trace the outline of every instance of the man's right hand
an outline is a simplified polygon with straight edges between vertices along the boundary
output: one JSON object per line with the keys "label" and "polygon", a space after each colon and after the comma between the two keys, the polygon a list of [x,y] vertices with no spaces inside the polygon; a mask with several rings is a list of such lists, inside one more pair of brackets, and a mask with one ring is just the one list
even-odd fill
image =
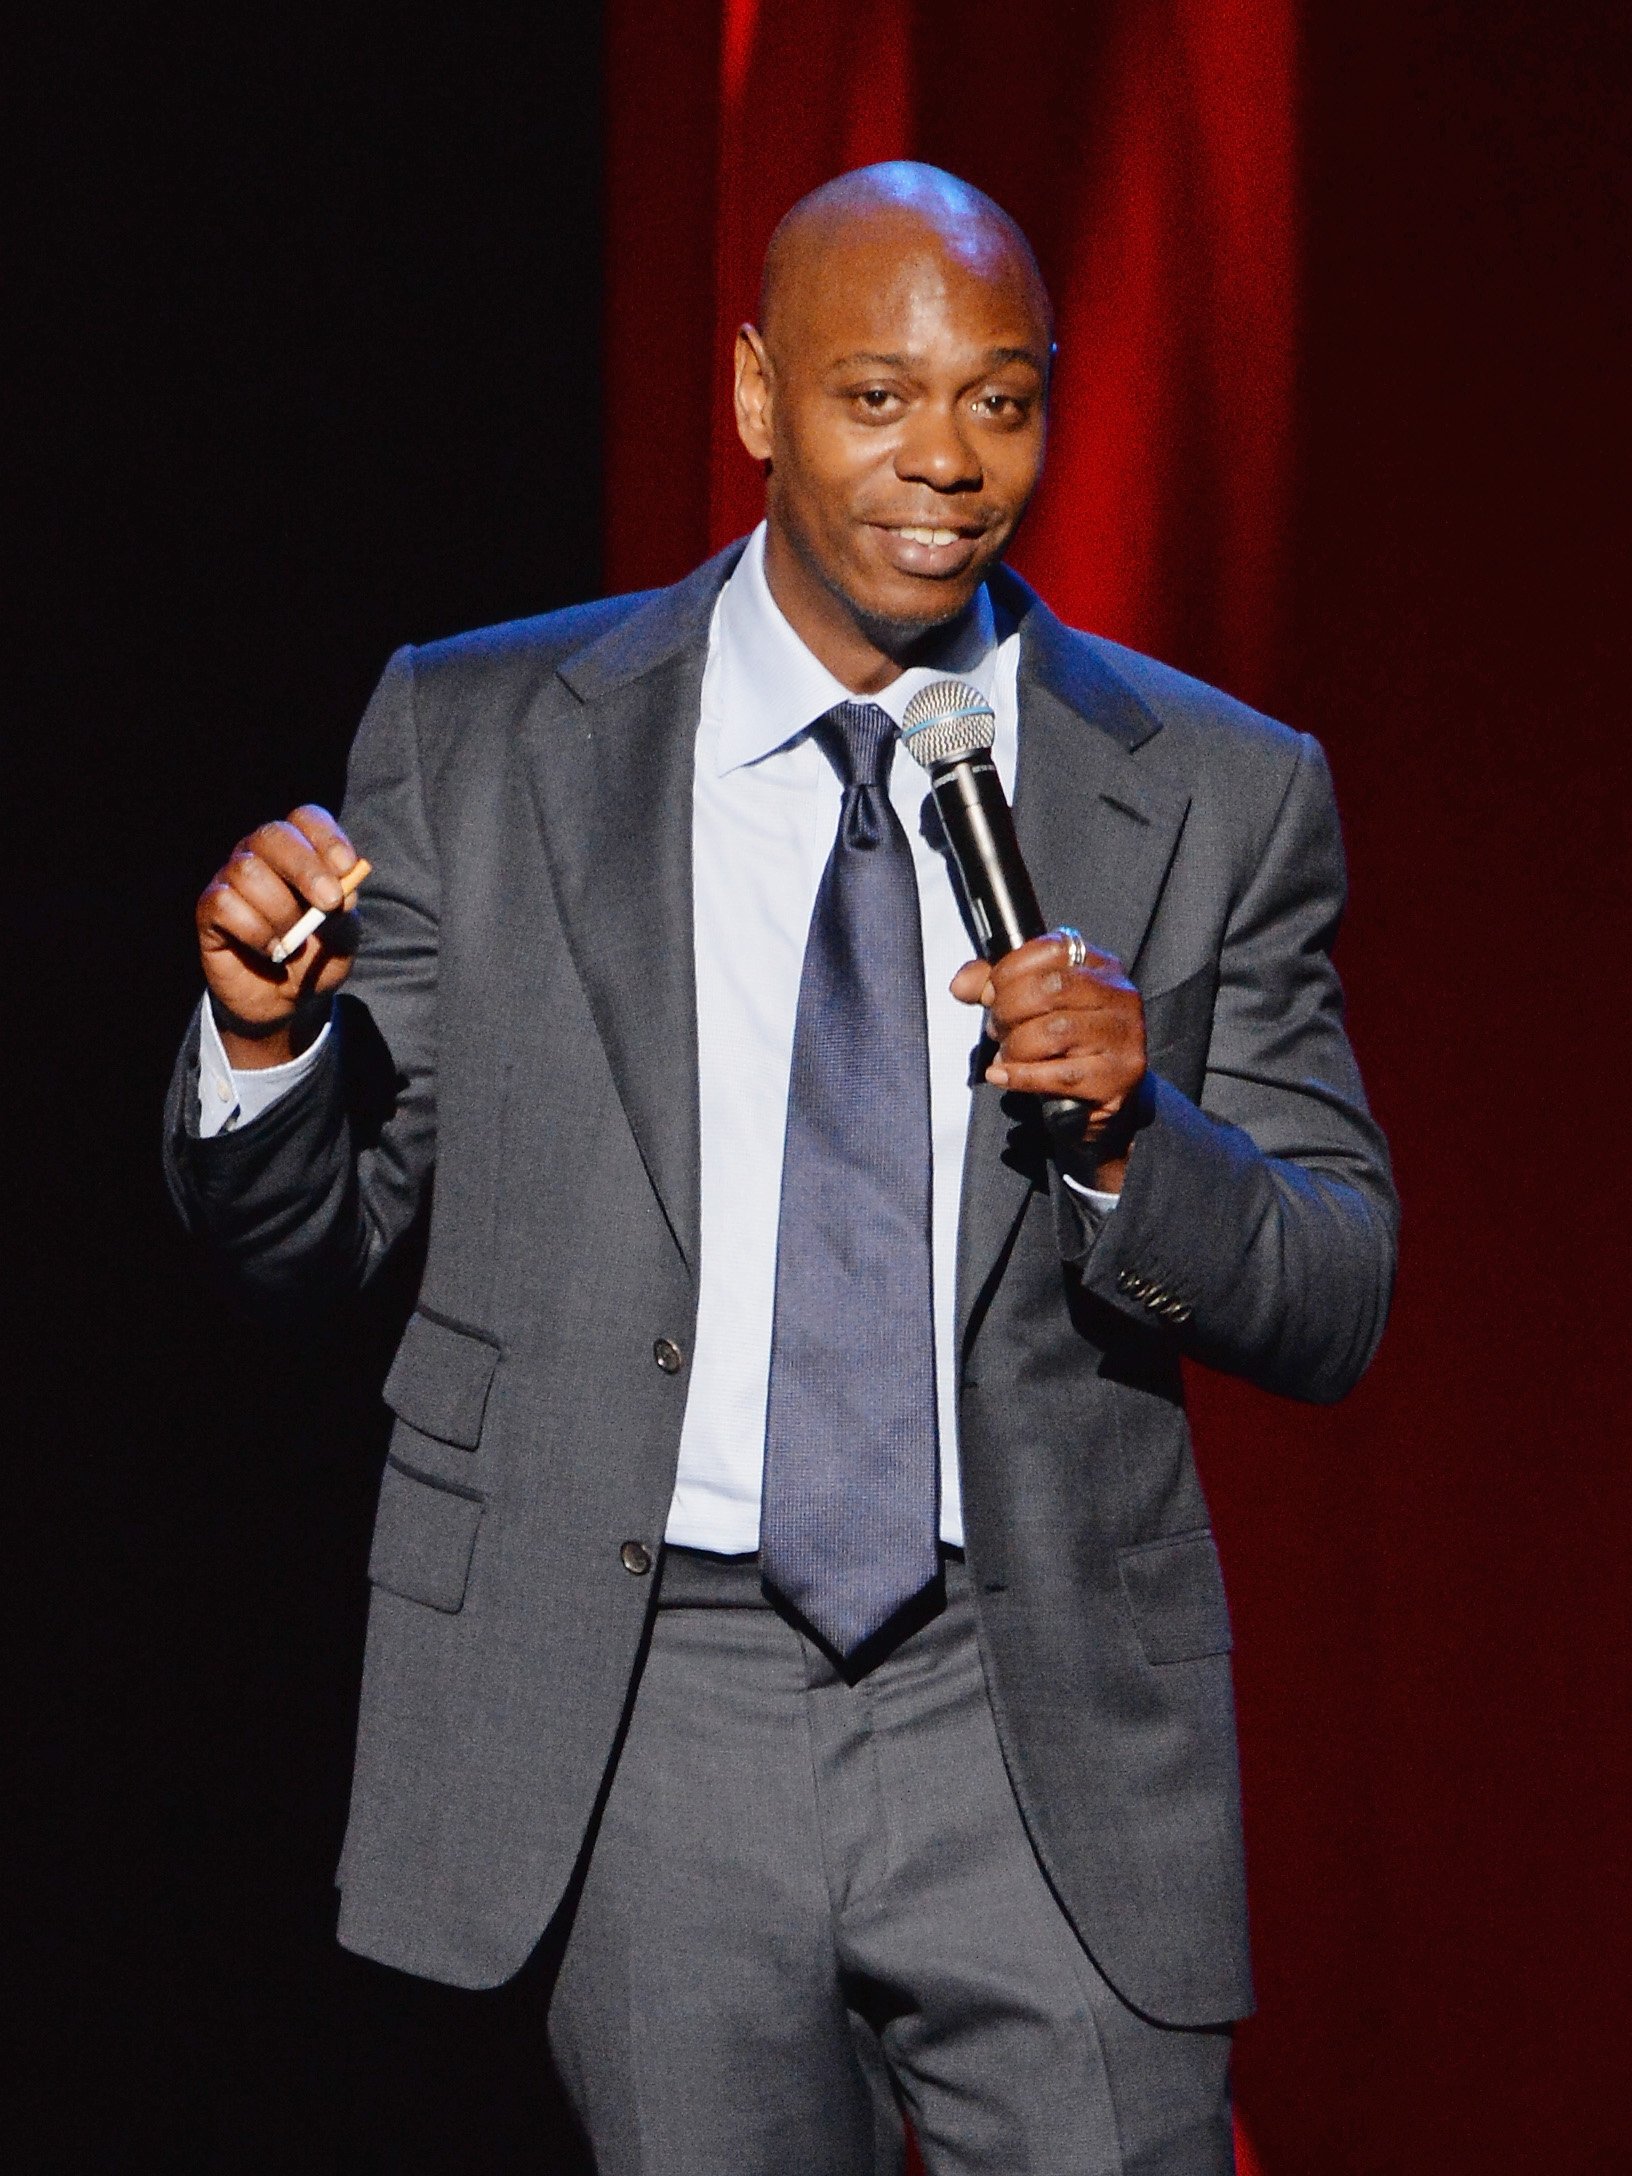
{"label": "man's right hand", "polygon": [[[319,806],[305,805],[243,838],[200,895],[195,915],[202,964],[225,1054],[235,1069],[257,1069],[290,1061],[315,1038],[326,1016],[326,1000],[350,972],[355,924],[331,910],[355,904],[343,898],[339,881],[359,857],[333,817]],[[330,910],[328,918],[286,963],[274,964],[269,949],[311,906]]]}

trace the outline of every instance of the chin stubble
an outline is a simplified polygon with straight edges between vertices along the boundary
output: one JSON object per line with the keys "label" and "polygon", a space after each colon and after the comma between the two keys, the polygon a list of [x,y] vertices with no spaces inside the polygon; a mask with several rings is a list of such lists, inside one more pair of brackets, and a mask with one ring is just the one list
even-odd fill
{"label": "chin stubble", "polygon": [[863,634],[884,654],[903,666],[909,663],[912,648],[964,617],[971,608],[973,598],[943,611],[908,619],[882,615],[869,610],[824,572],[821,577],[829,591],[845,608]]}

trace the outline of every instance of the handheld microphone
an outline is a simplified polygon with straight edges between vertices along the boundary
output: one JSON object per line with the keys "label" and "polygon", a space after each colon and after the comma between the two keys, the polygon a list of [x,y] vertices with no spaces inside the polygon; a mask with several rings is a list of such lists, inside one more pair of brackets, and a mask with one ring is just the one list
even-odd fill
{"label": "handheld microphone", "polygon": [[[991,755],[996,723],[990,703],[969,683],[948,678],[925,687],[909,700],[902,719],[901,743],[927,773],[964,919],[982,957],[991,963],[1048,930],[1015,835],[1012,813]],[[1079,1100],[1065,1097],[1039,1098],[1045,1128],[1061,1151],[1082,1149],[1089,1108]]]}

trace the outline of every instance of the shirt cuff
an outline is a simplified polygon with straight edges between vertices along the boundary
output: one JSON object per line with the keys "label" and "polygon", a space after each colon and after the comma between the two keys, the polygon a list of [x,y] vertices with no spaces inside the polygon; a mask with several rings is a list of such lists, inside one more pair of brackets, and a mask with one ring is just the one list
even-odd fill
{"label": "shirt cuff", "polygon": [[1115,1209],[1120,1198],[1118,1194],[1093,1188],[1067,1174],[1062,1173],[1066,1184],[1077,1198],[1090,1213],[1096,1222]]}
{"label": "shirt cuff", "polygon": [[263,1114],[312,1070],[328,1038],[331,1023],[327,1022],[313,1043],[297,1057],[281,1065],[258,1069],[235,1070],[228,1061],[207,999],[200,1011],[199,1048],[199,1138],[208,1139],[241,1126]]}

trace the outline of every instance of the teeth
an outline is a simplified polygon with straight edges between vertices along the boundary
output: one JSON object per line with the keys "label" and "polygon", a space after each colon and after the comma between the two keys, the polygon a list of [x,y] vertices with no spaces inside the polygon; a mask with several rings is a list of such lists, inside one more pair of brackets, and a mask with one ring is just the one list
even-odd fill
{"label": "teeth", "polygon": [[957,532],[948,529],[921,527],[903,527],[896,532],[906,539],[920,544],[945,547],[957,542]]}

